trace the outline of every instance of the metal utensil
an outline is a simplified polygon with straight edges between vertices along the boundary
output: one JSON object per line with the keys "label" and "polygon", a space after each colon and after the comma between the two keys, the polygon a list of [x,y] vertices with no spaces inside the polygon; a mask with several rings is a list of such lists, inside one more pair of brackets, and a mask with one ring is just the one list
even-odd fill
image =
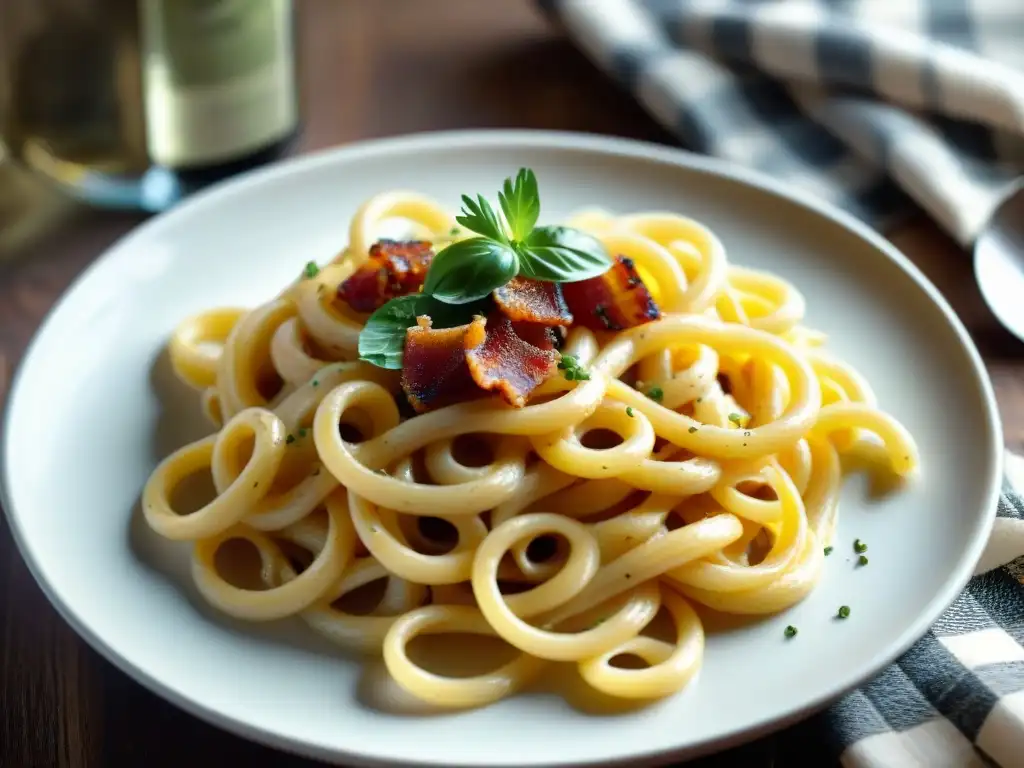
{"label": "metal utensil", "polygon": [[1024,180],[1023,178],[998,207],[976,241],[974,252],[974,264],[976,279],[984,299],[993,313],[1003,326],[1020,339],[1024,341]]}

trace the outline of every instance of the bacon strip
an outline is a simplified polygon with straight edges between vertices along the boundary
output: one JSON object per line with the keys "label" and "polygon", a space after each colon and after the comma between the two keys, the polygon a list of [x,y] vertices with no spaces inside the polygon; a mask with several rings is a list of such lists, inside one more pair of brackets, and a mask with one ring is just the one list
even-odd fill
{"label": "bacon strip", "polygon": [[434,254],[430,243],[422,241],[398,241],[383,239],[371,246],[368,260],[338,287],[337,298],[345,302],[356,312],[373,312],[392,298],[418,292],[422,286]]}
{"label": "bacon strip", "polygon": [[[420,318],[418,326],[407,329],[402,370],[402,386],[411,405],[419,413],[481,396],[485,391],[496,392],[513,407],[523,407],[535,388],[555,372],[558,358],[549,329],[537,324],[515,324],[498,311],[485,318],[478,316],[469,324],[447,329],[432,329],[428,318]],[[540,348],[519,335],[516,327],[544,347]]]}
{"label": "bacon strip", "polygon": [[621,255],[616,257],[614,265],[602,275],[586,280],[562,284],[562,292],[576,323],[592,330],[622,330],[659,319],[661,313],[638,273],[632,260]]}
{"label": "bacon strip", "polygon": [[558,348],[558,339],[556,333],[562,331],[561,327],[552,328],[538,323],[513,321],[512,326],[514,331],[519,338],[543,351],[548,351]]}
{"label": "bacon strip", "polygon": [[518,336],[509,318],[495,311],[485,320],[476,318],[467,331],[464,341],[466,356],[472,378],[481,389],[499,392],[505,401],[516,408],[523,407],[535,388],[555,372],[559,355],[552,350],[542,350]]}
{"label": "bacon strip", "polygon": [[570,313],[563,297],[561,286],[557,283],[535,280],[523,277],[516,277],[493,292],[493,299],[505,316],[513,321],[536,323],[547,325],[569,326],[573,321],[573,317]]}
{"label": "bacon strip", "polygon": [[464,325],[446,329],[432,329],[428,318],[419,318],[419,325],[407,329],[403,358],[401,384],[411,405],[419,413],[472,398],[480,394],[466,361],[464,338],[471,325]]}

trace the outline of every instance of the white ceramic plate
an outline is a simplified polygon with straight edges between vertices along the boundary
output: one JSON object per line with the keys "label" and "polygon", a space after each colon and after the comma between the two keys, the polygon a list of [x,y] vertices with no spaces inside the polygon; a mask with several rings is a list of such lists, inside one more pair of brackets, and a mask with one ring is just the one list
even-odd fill
{"label": "white ceramic plate", "polygon": [[[690,756],[765,732],[823,705],[881,668],[920,637],[965,584],[990,529],[1000,480],[1001,437],[992,390],[976,351],[946,303],[902,255],[853,219],[753,174],[662,147],[589,136],[530,132],[473,132],[427,135],[362,144],[285,163],[218,187],[143,225],[110,250],[73,286],[44,325],[23,362],[10,397],[4,439],[4,505],[21,551],[48,597],[80,634],[120,668],[171,701],[233,732],[290,750],[344,763],[518,766],[571,765]],[[869,501],[865,483],[855,478],[844,491],[836,550],[821,584],[805,602],[783,615],[712,636],[700,677],[681,695],[627,715],[584,714],[553,694],[524,695],[475,712],[427,717],[391,714],[373,704],[373,687],[359,666],[291,623],[272,627],[239,624],[214,613],[199,599],[188,578],[186,548],[155,538],[139,521],[137,498],[148,473],[165,453],[205,433],[196,398],[173,381],[162,349],[172,329],[185,315],[218,304],[252,305],[272,295],[310,259],[327,260],[342,246],[350,214],[366,196],[400,186],[425,191],[457,208],[460,193],[490,190],[521,165],[538,171],[545,219],[555,219],[578,207],[597,204],[616,211],[670,209],[696,217],[717,231],[732,262],[777,271],[807,296],[809,323],[830,333],[832,347],[873,381],[882,406],[902,420],[920,442],[924,480],[884,501]],[[854,569],[850,543],[856,535],[871,543],[871,567]],[[841,603],[853,607],[848,621],[832,619]],[[782,629],[797,624],[801,634],[787,643]]]}

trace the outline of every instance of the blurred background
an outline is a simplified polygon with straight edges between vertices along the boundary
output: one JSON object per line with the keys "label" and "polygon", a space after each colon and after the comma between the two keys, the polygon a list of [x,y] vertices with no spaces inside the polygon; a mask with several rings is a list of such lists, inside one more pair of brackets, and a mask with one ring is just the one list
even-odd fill
{"label": "blurred background", "polygon": [[209,183],[283,157],[356,139],[430,129],[516,126],[580,129],[671,141],[627,98],[603,104],[610,88],[569,46],[554,45],[553,31],[529,0],[472,0],[363,2],[338,0],[66,0],[0,1],[0,243],[5,257],[12,258],[70,215],[106,210],[152,213],[172,206],[185,195]]}

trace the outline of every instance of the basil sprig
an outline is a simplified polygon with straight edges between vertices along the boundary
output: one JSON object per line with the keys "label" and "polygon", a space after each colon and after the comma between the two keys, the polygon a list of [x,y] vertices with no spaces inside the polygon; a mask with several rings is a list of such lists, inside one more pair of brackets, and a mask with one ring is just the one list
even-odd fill
{"label": "basil sprig", "polygon": [[511,179],[506,179],[499,197],[500,206],[512,231],[512,239],[525,242],[535,226],[540,214],[540,202],[537,181],[532,170],[521,169],[513,183]]}
{"label": "basil sprig", "polygon": [[360,358],[382,368],[401,369],[406,330],[415,324],[418,316],[429,315],[436,328],[453,327],[470,321],[473,315],[485,309],[491,293],[518,275],[550,282],[573,282],[598,276],[611,267],[611,260],[601,242],[584,232],[563,226],[535,227],[540,213],[540,201],[536,176],[531,169],[522,168],[514,179],[506,179],[498,197],[504,221],[484,197],[462,196],[463,208],[455,221],[478,236],[452,243],[436,254],[426,276],[422,293],[393,299],[372,313],[358,339]]}

